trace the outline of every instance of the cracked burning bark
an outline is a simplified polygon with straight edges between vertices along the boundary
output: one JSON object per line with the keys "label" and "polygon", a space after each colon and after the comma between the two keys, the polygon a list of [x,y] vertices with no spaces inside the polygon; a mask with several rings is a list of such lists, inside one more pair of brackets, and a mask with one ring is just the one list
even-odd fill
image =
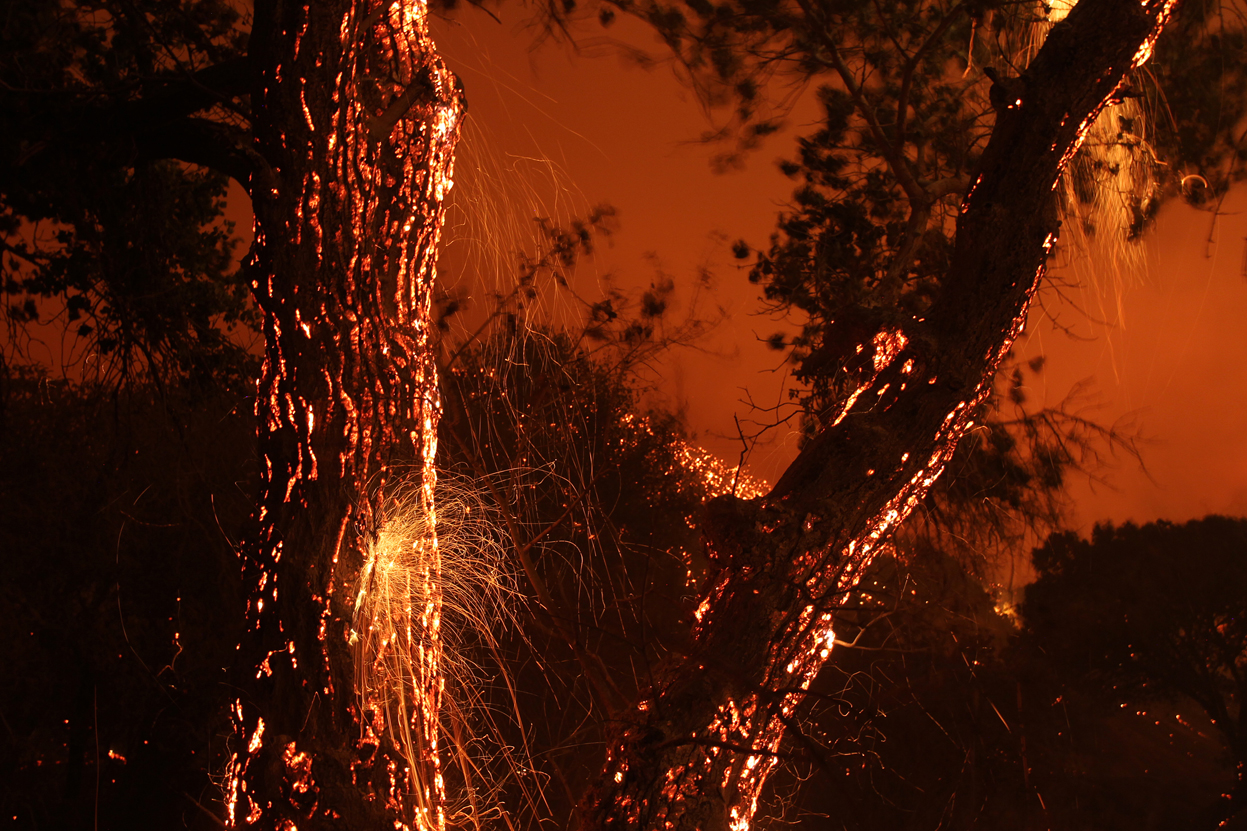
{"label": "cracked burning bark", "polygon": [[1013,88],[1019,93],[999,111],[990,141],[960,209],[952,264],[937,302],[925,318],[875,335],[873,373],[846,401],[844,412],[806,447],[767,497],[749,502],[724,497],[708,506],[707,546],[712,562],[688,653],[656,671],[653,687],[614,737],[600,784],[581,807],[584,828],[747,829],[793,708],[830,654],[837,605],[893,529],[918,503],[944,468],[1021,328],[1057,230],[1052,195],[1059,176],[1097,115],[1131,69],[1145,62],[1174,5],[1173,0],[1084,0],[1049,35],[1044,46]]}
{"label": "cracked burning bark", "polygon": [[[234,710],[237,738],[226,783],[230,825],[267,828],[368,827],[440,828],[445,824],[438,754],[440,567],[433,524],[434,455],[440,403],[429,341],[431,293],[444,198],[451,185],[453,151],[464,108],[459,84],[435,53],[427,31],[426,5],[418,0],[257,4],[251,48],[261,85],[252,92],[258,151],[266,167],[251,179],[257,233],[253,291],[264,314],[265,358],[256,407],[265,475],[259,510],[261,537],[247,557],[250,639],[241,647],[255,663]],[[383,496],[398,478],[412,482],[426,531],[416,544],[423,567],[407,587],[406,617],[352,651],[352,622],[368,549],[381,534]],[[386,661],[388,651],[410,655],[395,702],[356,692],[357,663]]]}

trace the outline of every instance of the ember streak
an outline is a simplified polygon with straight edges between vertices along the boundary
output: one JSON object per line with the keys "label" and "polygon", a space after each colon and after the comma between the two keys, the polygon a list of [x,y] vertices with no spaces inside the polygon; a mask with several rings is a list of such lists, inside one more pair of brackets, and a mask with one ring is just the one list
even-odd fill
{"label": "ember streak", "polygon": [[[444,200],[452,184],[453,153],[464,109],[460,87],[432,48],[423,1],[358,0],[297,5],[267,4],[256,12],[252,53],[267,55],[259,89],[253,91],[258,151],[272,171],[268,181],[252,181],[257,240],[252,289],[264,314],[266,352],[256,405],[264,467],[260,542],[246,559],[251,639],[241,646],[257,660],[254,675],[233,709],[237,738],[227,777],[228,821],[232,827],[312,828],[344,822],[350,827],[443,828],[443,780],[438,761],[440,566],[434,523],[434,457],[440,404],[430,344],[430,304]],[[377,650],[402,650],[414,658],[402,683],[405,705],[394,711],[372,696],[356,697],[349,633],[366,549],[381,535],[382,501],[399,478],[415,485],[426,534],[417,544],[424,570],[409,584],[411,613],[400,631],[381,633]],[[384,660],[380,652],[359,659]]]}

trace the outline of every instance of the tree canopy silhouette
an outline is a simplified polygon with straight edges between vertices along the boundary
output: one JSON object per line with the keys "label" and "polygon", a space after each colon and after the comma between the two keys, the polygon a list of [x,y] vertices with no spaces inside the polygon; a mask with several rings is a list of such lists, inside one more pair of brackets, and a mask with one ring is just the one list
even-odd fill
{"label": "tree canopy silhouette", "polygon": [[1071,677],[1085,676],[1122,701],[1189,699],[1202,707],[1224,738],[1235,768],[1235,786],[1212,811],[1206,827],[1214,827],[1239,814],[1247,804],[1247,736],[1242,706],[1247,687],[1247,520],[1211,516],[1181,524],[1159,522],[1143,525],[1097,526],[1088,540],[1068,531],[1050,536],[1031,556],[1039,579],[1027,589],[1022,611],[1028,635],[1046,652],[1069,667]]}

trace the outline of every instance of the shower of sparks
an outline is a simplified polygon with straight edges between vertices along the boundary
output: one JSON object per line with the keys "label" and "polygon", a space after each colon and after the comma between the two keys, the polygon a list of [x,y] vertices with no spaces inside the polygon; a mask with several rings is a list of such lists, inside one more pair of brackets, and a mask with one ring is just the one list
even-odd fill
{"label": "shower of sparks", "polygon": [[[439,477],[437,492],[436,564],[440,569],[436,586],[433,581],[435,561],[419,489],[407,491],[395,486],[381,506],[382,520],[378,534],[369,542],[356,593],[349,639],[354,651],[355,690],[361,714],[361,739],[365,745],[378,746],[387,738],[399,747],[408,765],[409,786],[413,794],[423,784],[415,779],[424,747],[437,748],[438,733],[415,735],[411,727],[420,723],[416,709],[430,660],[436,656],[442,693],[440,724],[450,723],[460,751],[466,743],[478,757],[494,740],[472,733],[472,721],[493,722],[490,714],[481,712],[474,688],[482,681],[459,642],[469,633],[497,651],[496,631],[515,626],[514,613],[522,604],[511,575],[504,566],[509,560],[499,530],[502,522],[480,498],[480,484]],[[453,811],[476,821],[474,804],[487,800],[497,783],[475,780],[470,771],[462,770],[467,806],[450,805]],[[432,630],[440,637],[432,644],[420,634]],[[482,768],[488,759],[476,758],[473,769]],[[509,756],[508,749],[495,748],[495,756]],[[442,628],[447,620],[453,624],[449,631]]]}
{"label": "shower of sparks", "polygon": [[[350,642],[354,649],[355,686],[362,714],[362,743],[379,747],[384,735],[401,748],[407,763],[407,787],[419,805],[419,817],[423,827],[439,806],[433,800],[444,792],[437,764],[437,721],[426,716],[428,705],[425,697],[429,678],[440,678],[441,566],[437,532],[429,526],[422,492],[405,511],[400,501],[383,520],[378,536],[369,546],[356,597]],[[420,781],[419,773],[429,767],[424,756],[433,757],[434,782]]]}
{"label": "shower of sparks", "polygon": [[[1159,207],[1162,184],[1160,174],[1163,164],[1149,142],[1149,116],[1139,98],[1113,99],[1089,118],[1081,143],[1074,148],[1054,189],[1058,192],[1063,223],[1062,240],[1069,243],[1075,272],[1099,290],[1093,296],[1113,298],[1116,309],[1102,308],[1104,315],[1121,319],[1123,290],[1146,273],[1146,253],[1138,241]],[[1047,5],[1025,31],[1023,41],[1004,58],[1012,65],[1026,66],[1041,47],[1052,27],[1066,18],[1077,3],[1073,0],[1057,0]],[[1135,54],[1134,67],[1141,66],[1151,56],[1151,39]]]}

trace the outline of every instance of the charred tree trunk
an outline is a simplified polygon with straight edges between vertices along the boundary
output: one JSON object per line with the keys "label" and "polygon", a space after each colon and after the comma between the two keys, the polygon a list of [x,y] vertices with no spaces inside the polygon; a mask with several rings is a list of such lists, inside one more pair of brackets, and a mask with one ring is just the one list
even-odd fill
{"label": "charred tree trunk", "polygon": [[788,719],[831,651],[835,609],[887,536],[924,496],[951,456],[1021,327],[1058,227],[1053,211],[1053,191],[1059,176],[1095,117],[1129,71],[1144,61],[1172,10],[1174,0],[1082,0],[1064,21],[1053,27],[1044,46],[998,111],[995,128],[960,212],[952,265],[937,303],[926,318],[875,336],[874,374],[849,400],[844,413],[805,448],[769,496],[751,503],[724,498],[708,507],[707,543],[712,563],[688,654],[657,670],[653,687],[616,734],[600,784],[581,807],[584,828],[671,829],[748,828]]}
{"label": "charred tree trunk", "polygon": [[[256,405],[265,475],[259,508],[260,538],[246,558],[251,636],[241,647],[246,676],[234,712],[237,734],[227,784],[229,823],[236,828],[438,828],[445,824],[437,755],[439,570],[432,512],[433,460],[440,403],[429,341],[429,309],[444,195],[451,185],[452,155],[464,106],[459,85],[432,49],[423,0],[326,0],[310,3],[257,2],[250,50],[259,81],[251,96],[257,151],[268,173],[251,178],[257,237],[253,289],[264,316],[265,358]],[[398,477],[406,480],[427,523],[420,547],[425,566],[408,596],[410,618],[405,632],[380,632],[378,650],[408,650],[413,670],[400,681],[405,702],[397,718],[381,703],[357,696],[354,673],[380,655],[352,649],[352,621],[368,549],[381,530],[383,500]]]}

